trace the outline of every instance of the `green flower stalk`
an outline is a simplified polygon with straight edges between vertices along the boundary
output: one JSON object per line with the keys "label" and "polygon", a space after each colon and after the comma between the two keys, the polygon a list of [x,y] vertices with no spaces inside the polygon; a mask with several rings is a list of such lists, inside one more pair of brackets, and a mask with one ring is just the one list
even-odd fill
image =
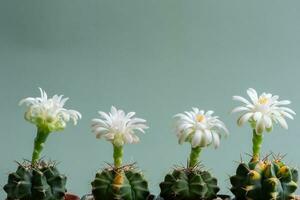
{"label": "green flower stalk", "polygon": [[263,139],[263,134],[265,131],[270,132],[273,128],[274,123],[279,123],[283,128],[288,129],[288,126],[285,118],[293,119],[293,117],[296,113],[291,109],[285,106],[291,103],[291,102],[287,100],[279,101],[279,96],[268,93],[263,93],[259,96],[254,89],[251,88],[246,91],[250,99],[250,101],[240,96],[234,96],[233,99],[243,103],[245,105],[236,107],[232,112],[242,112],[242,115],[239,117],[237,122],[240,126],[247,122],[249,122],[253,130],[252,145],[252,158],[248,164],[242,163],[239,165],[234,176],[230,177],[230,179],[232,186],[231,190],[237,200],[247,199],[260,200],[283,200],[294,199],[294,193],[297,188],[298,174],[297,170],[289,167],[282,162],[281,158],[277,158],[272,161],[266,159],[262,160],[260,159]]}
{"label": "green flower stalk", "polygon": [[114,149],[113,155],[114,161],[114,165],[116,168],[120,168],[122,166],[123,152],[123,146],[121,146],[113,145],[113,151]]}
{"label": "green flower stalk", "polygon": [[197,146],[199,147],[192,147],[191,150],[189,162],[189,166],[188,164],[189,167],[193,167],[197,165],[199,163],[199,159],[201,151],[201,147]]}
{"label": "green flower stalk", "polygon": [[26,104],[28,108],[25,114],[25,119],[30,122],[37,126],[37,135],[34,141],[34,148],[32,156],[32,164],[33,164],[40,159],[40,154],[44,147],[47,138],[51,132],[60,131],[64,130],[66,126],[66,122],[67,122],[71,119],[76,126],[78,119],[80,119],[81,115],[78,111],[72,110],[68,110],[64,108],[64,105],[69,98],[63,98],[63,95],[55,95],[51,98],[48,98],[47,93],[40,88],[41,97],[35,97],[37,98],[29,97],[21,100],[19,105]]}
{"label": "green flower stalk", "polygon": [[24,99],[20,101],[19,105],[26,104],[28,109],[25,113],[25,119],[37,126],[37,134],[34,141],[34,146],[31,163],[20,164],[16,172],[9,174],[8,183],[3,187],[7,194],[7,199],[12,200],[63,200],[66,191],[65,187],[66,183],[66,177],[59,173],[54,163],[47,163],[40,160],[40,156],[50,132],[60,131],[64,130],[67,122],[71,119],[76,125],[77,120],[81,118],[81,114],[74,110],[68,110],[63,107],[68,98],[63,98],[63,96],[54,95],[52,98],[48,98],[46,92],[40,88],[41,96],[36,98],[30,97]]}
{"label": "green flower stalk", "polygon": [[33,165],[39,160],[40,156],[41,153],[45,145],[45,143],[50,133],[48,130],[44,130],[40,128],[38,128],[37,134],[35,139],[34,142],[34,147],[32,155],[32,159],[31,164]]}
{"label": "green flower stalk", "polygon": [[92,183],[92,192],[95,200],[109,200],[113,199],[134,200],[146,200],[149,194],[148,184],[141,173],[134,168],[133,165],[122,165],[123,161],[123,148],[124,144],[139,143],[139,139],[136,135],[136,131],[143,132],[148,128],[145,124],[146,120],[134,117],[135,113],[130,111],[127,115],[123,110],[118,110],[112,105],[110,113],[99,111],[101,118],[92,119],[92,131],[98,139],[103,138],[112,143],[113,147],[113,154],[114,166],[105,169],[97,173],[95,179]]}
{"label": "green flower stalk", "polygon": [[217,179],[215,178],[207,171],[200,169],[199,164],[199,160],[200,154],[203,148],[213,145],[216,149],[220,145],[221,131],[228,135],[228,131],[225,125],[217,116],[213,116],[213,111],[208,111],[200,110],[197,108],[193,108],[193,111],[182,113],[175,115],[176,123],[176,133],[180,144],[187,142],[191,143],[191,150],[187,168],[177,168],[171,173],[166,175],[164,181],[160,185],[161,191],[160,196],[167,200],[179,200],[212,199],[216,197],[219,190],[217,183]]}
{"label": "green flower stalk", "polygon": [[256,130],[253,130],[253,136],[252,140],[253,148],[252,146],[253,153],[251,162],[252,161],[259,161],[260,155],[263,139],[263,135],[261,133],[260,135],[256,133]]}

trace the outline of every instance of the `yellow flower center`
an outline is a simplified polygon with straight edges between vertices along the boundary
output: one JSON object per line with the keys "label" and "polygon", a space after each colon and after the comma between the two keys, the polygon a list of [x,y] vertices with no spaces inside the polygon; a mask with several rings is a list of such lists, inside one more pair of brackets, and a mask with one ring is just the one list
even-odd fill
{"label": "yellow flower center", "polygon": [[260,97],[258,101],[261,105],[264,105],[268,103],[269,101],[269,99],[265,97]]}
{"label": "yellow flower center", "polygon": [[203,115],[198,114],[197,116],[196,114],[196,121],[199,122],[203,122],[205,120],[205,116]]}

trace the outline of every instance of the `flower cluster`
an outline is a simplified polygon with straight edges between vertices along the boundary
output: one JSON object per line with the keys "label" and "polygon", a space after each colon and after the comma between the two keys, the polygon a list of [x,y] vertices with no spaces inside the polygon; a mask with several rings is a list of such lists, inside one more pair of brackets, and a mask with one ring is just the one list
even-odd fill
{"label": "flower cluster", "polygon": [[176,133],[180,144],[186,141],[191,143],[193,147],[205,147],[213,144],[215,148],[219,147],[220,143],[221,132],[224,132],[227,136],[228,131],[225,125],[222,121],[218,119],[218,116],[213,116],[214,111],[209,111],[205,112],[204,110],[200,110],[197,108],[193,108],[193,110],[189,112],[181,113],[175,115],[176,123]]}
{"label": "flower cluster", "polygon": [[96,135],[97,139],[103,137],[117,146],[121,146],[127,143],[136,143],[140,141],[137,135],[136,137],[135,131],[138,131],[144,133],[144,129],[149,128],[146,125],[146,120],[139,118],[134,118],[135,112],[130,112],[127,114],[122,110],[118,110],[112,105],[110,113],[106,113],[99,110],[100,119],[96,118],[92,120],[92,130]]}
{"label": "flower cluster", "polygon": [[19,103],[19,105],[26,104],[27,108],[25,115],[25,119],[30,122],[34,124],[38,127],[42,129],[46,129],[50,132],[63,130],[66,126],[66,122],[72,120],[75,125],[80,117],[81,119],[81,115],[78,111],[72,110],[68,110],[64,108],[64,105],[69,98],[63,98],[63,95],[55,95],[51,98],[48,97],[45,91],[40,88],[41,97],[30,97],[22,99]]}
{"label": "flower cluster", "polygon": [[233,100],[240,101],[245,105],[234,108],[232,112],[243,112],[243,114],[239,117],[238,122],[239,125],[243,125],[248,120],[255,129],[257,134],[261,134],[264,130],[271,131],[274,123],[279,123],[283,128],[288,129],[287,123],[285,119],[286,117],[292,119],[293,119],[293,115],[297,114],[293,110],[284,106],[290,104],[290,101],[286,100],[279,101],[279,95],[273,95],[269,93],[262,93],[259,97],[255,90],[251,88],[247,89],[247,93],[251,100],[251,102],[244,98],[240,96],[233,96]]}

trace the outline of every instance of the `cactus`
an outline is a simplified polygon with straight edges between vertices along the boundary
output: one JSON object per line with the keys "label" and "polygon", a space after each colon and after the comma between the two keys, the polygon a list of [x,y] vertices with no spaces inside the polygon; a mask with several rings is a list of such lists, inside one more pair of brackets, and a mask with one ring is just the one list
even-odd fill
{"label": "cactus", "polygon": [[271,132],[273,128],[273,124],[279,123],[283,128],[287,129],[288,127],[285,117],[293,119],[293,114],[297,114],[293,110],[284,106],[291,103],[287,100],[279,101],[279,96],[265,93],[262,93],[259,97],[255,89],[250,88],[246,91],[251,100],[249,101],[242,97],[238,96],[234,96],[233,99],[241,102],[246,105],[236,107],[232,112],[243,112],[237,122],[240,125],[249,122],[253,130],[252,145],[252,155],[249,163],[240,163],[236,171],[236,175],[229,178],[232,185],[231,192],[235,195],[237,200],[251,199],[254,200],[284,200],[295,199],[294,193],[297,188],[298,174],[297,170],[289,167],[283,163],[280,157],[276,158],[276,156],[272,162],[266,158],[261,160],[260,156],[264,135],[264,131]]}
{"label": "cactus", "polygon": [[16,172],[9,174],[8,179],[8,183],[3,187],[7,194],[7,200],[59,200],[63,200],[65,195],[66,190],[65,188],[66,182],[66,178],[64,175],[60,174],[56,167],[54,163],[46,164],[43,162],[38,162],[33,166],[30,164],[20,164],[16,171]]}
{"label": "cactus", "polygon": [[148,189],[148,184],[141,173],[134,169],[132,166],[128,165],[118,169],[114,168],[107,168],[97,173],[95,179],[92,183],[92,193],[95,200],[146,200],[150,193]]}
{"label": "cactus", "polygon": [[181,113],[175,115],[176,120],[176,133],[180,144],[184,142],[188,142],[191,143],[191,150],[187,167],[175,168],[172,173],[166,174],[164,181],[160,183],[160,190],[161,188],[160,196],[166,200],[200,200],[204,199],[209,200],[217,197],[217,194],[220,190],[217,184],[217,179],[215,178],[207,171],[202,170],[199,165],[199,159],[202,149],[213,144],[216,149],[220,145],[221,131],[224,131],[226,135],[228,131],[223,122],[216,116],[212,116],[213,111],[209,111],[205,112],[197,108],[193,108],[193,111]]}
{"label": "cactus", "polygon": [[235,196],[237,200],[251,199],[258,200],[287,200],[295,198],[294,192],[296,191],[297,187],[298,175],[298,171],[294,168],[290,168],[286,165],[279,159],[276,159],[272,161],[267,160],[257,161],[251,162],[247,164],[245,163],[240,163],[236,171],[236,175],[230,177],[230,181],[232,185],[230,190]]}
{"label": "cactus", "polygon": [[134,111],[127,114],[122,110],[118,110],[112,105],[110,113],[99,111],[102,119],[92,119],[92,130],[96,135],[97,139],[103,137],[107,140],[112,143],[114,164],[107,168],[96,174],[95,179],[92,183],[92,193],[95,200],[144,200],[153,198],[148,189],[148,184],[141,173],[137,171],[133,164],[122,166],[123,160],[123,148],[124,144],[139,143],[139,138],[135,135],[136,131],[144,132],[144,129],[148,128],[145,124],[146,120],[139,118],[131,118],[135,115]]}
{"label": "cactus", "polygon": [[217,194],[220,189],[217,185],[217,179],[213,177],[208,171],[202,171],[197,167],[193,167],[195,168],[190,168],[176,169],[171,173],[166,175],[164,181],[160,185],[161,192],[160,195],[162,197],[166,200],[183,200],[212,199],[217,197]]}
{"label": "cactus", "polygon": [[47,163],[39,159],[46,141],[50,133],[64,130],[68,121],[73,120],[74,126],[81,117],[80,113],[74,110],[68,110],[63,107],[68,98],[63,98],[63,95],[55,95],[51,98],[49,98],[45,91],[40,88],[41,96],[36,98],[30,97],[21,100],[19,104],[26,104],[27,110],[25,113],[25,119],[31,123],[35,124],[37,128],[37,133],[34,142],[34,146],[31,161],[25,161],[24,164],[19,164],[17,171],[8,175],[8,182],[3,188],[7,194],[7,200],[60,200],[64,199],[65,193],[66,178],[64,175],[60,174],[53,162]]}

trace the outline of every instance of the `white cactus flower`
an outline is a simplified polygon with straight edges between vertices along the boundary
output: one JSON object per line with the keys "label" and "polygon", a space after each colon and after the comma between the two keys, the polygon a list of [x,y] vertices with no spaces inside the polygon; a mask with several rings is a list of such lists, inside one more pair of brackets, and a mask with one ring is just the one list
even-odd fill
{"label": "white cactus flower", "polygon": [[27,110],[25,113],[25,119],[30,122],[37,125],[37,127],[45,129],[50,132],[63,130],[66,126],[66,122],[72,120],[75,126],[77,123],[78,119],[80,119],[81,115],[78,111],[74,110],[68,110],[63,107],[66,102],[69,98],[63,98],[63,95],[57,96],[59,95],[55,95],[51,98],[48,98],[46,92],[40,88],[41,97],[29,97],[22,99],[19,103],[19,105],[26,104]]}
{"label": "white cactus flower", "polygon": [[96,118],[92,120],[92,132],[95,133],[97,138],[104,137],[108,141],[112,142],[115,146],[121,146],[125,144],[138,143],[140,139],[136,135],[136,131],[144,133],[144,129],[149,128],[146,125],[146,120],[139,118],[134,118],[135,112],[130,112],[127,114],[122,110],[118,110],[112,105],[110,113],[106,113],[99,110],[100,119]]}
{"label": "white cactus flower", "polygon": [[229,133],[225,125],[222,121],[218,119],[218,116],[212,116],[213,111],[209,111],[205,112],[204,110],[200,110],[197,108],[193,108],[193,111],[182,113],[177,114],[174,116],[176,120],[176,134],[179,140],[180,145],[185,141],[192,143],[192,147],[205,147],[213,144],[216,149],[220,144],[221,132],[225,132],[226,137]]}
{"label": "white cactus flower", "polygon": [[243,125],[244,123],[249,121],[255,130],[257,134],[262,134],[264,130],[271,131],[274,123],[279,123],[283,128],[288,129],[287,123],[285,119],[286,117],[292,119],[293,119],[293,115],[297,114],[293,110],[284,106],[292,103],[288,100],[279,101],[279,95],[273,95],[269,93],[262,93],[259,97],[257,93],[252,87],[247,90],[248,97],[249,95],[251,102],[240,96],[233,96],[233,100],[240,101],[245,105],[236,107],[232,111],[233,113],[238,112],[244,113],[239,117],[238,121],[238,125]]}

